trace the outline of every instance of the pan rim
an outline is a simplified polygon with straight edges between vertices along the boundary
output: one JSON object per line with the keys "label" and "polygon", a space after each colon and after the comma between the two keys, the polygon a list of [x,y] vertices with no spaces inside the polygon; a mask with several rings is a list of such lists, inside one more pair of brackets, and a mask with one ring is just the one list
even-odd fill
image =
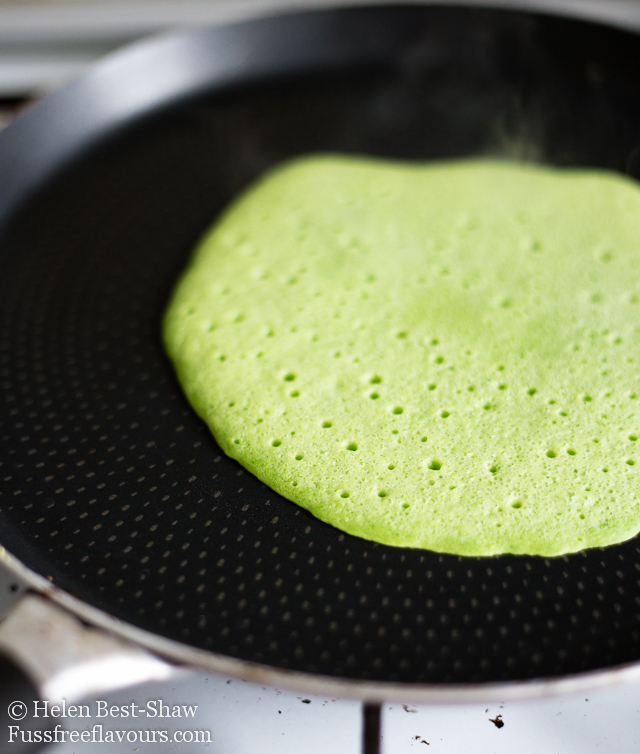
{"label": "pan rim", "polygon": [[[469,11],[494,11],[507,14],[530,14],[602,26],[631,34],[640,34],[640,6],[632,0],[610,0],[606,3],[594,0],[397,0],[305,0],[300,5],[288,0],[249,1],[245,7],[234,7],[224,0],[220,5],[219,18],[204,25],[182,27],[150,34],[128,43],[108,53],[89,64],[86,70],[40,100],[36,102],[0,132],[0,142],[4,143],[7,133],[14,135],[14,122],[24,123],[30,121],[31,111],[50,101],[69,96],[76,96],[75,88],[100,83],[101,76],[113,74],[114,70],[135,60],[141,55],[146,58],[188,38],[249,25],[257,21],[265,21],[342,11],[364,11],[368,9],[433,8]],[[42,182],[43,175],[38,174],[38,181],[34,182],[30,171],[16,170],[14,165],[2,165],[4,171],[9,171],[11,180],[4,183],[13,189],[0,198],[0,222],[18,209],[27,194]],[[133,106],[126,96],[112,114],[101,118],[92,125],[89,141],[85,143],[87,134],[83,134],[85,147],[107,125],[111,126],[131,115],[130,110],[137,111],[140,105],[139,96],[133,95]],[[171,81],[149,95],[148,107],[155,107],[187,93],[177,82]],[[219,71],[220,81],[226,85],[233,81],[233,68]],[[190,85],[189,93],[195,93],[202,82],[198,80]],[[51,156],[46,151],[42,156],[47,164]],[[12,151],[10,143],[4,150]],[[47,165],[47,177],[52,166]],[[56,142],[55,148],[62,146]]]}
{"label": "pan rim", "polygon": [[615,686],[640,682],[640,661],[558,677],[545,677],[516,681],[463,684],[415,684],[381,681],[361,681],[285,669],[232,657],[215,652],[196,648],[135,626],[85,602],[56,586],[29,568],[0,544],[0,564],[15,576],[25,582],[30,589],[51,600],[80,620],[147,650],[174,664],[215,672],[249,682],[307,694],[335,697],[376,704],[391,703],[437,704],[441,705],[527,701],[590,692]]}

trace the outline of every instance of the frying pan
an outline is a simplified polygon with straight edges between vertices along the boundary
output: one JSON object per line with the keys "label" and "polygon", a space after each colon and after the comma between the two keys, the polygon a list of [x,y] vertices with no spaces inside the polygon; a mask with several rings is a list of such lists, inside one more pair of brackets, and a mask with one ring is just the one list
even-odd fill
{"label": "frying pan", "polygon": [[161,345],[159,321],[171,289],[200,234],[229,200],[263,170],[295,154],[329,151],[423,160],[486,154],[564,165],[598,166],[640,177],[640,38],[628,31],[557,16],[474,7],[397,6],[335,9],[278,16],[146,42],[103,61],[81,80],[36,105],[0,135],[0,440],[0,536],[6,563],[74,612],[174,659],[286,686],[375,700],[480,700],[492,693],[505,698],[598,683],[637,672],[640,655],[640,548],[638,540],[555,558],[518,556],[460,557],[374,544],[339,532],[274,493],[224,455],[184,399]]}

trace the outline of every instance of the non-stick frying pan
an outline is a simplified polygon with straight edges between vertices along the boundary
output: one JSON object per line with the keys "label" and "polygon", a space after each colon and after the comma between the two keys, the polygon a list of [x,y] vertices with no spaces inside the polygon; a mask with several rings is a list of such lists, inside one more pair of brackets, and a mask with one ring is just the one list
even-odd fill
{"label": "non-stick frying pan", "polygon": [[487,154],[565,165],[600,166],[640,177],[640,38],[629,32],[560,17],[477,8],[400,6],[318,11],[264,19],[145,43],[107,59],[79,82],[38,104],[0,135],[0,541],[16,562],[55,585],[54,595],[66,605],[177,659],[241,674],[260,667],[274,684],[302,684],[365,697],[433,700],[445,692],[488,689],[538,689],[567,677],[632,666],[640,659],[640,540],[555,558],[512,556],[473,558],[382,546],[342,534],[271,491],[223,454],[185,400],[160,343],[160,318],[170,290],[199,235],[228,201],[261,171],[294,154],[333,151],[423,160]]}

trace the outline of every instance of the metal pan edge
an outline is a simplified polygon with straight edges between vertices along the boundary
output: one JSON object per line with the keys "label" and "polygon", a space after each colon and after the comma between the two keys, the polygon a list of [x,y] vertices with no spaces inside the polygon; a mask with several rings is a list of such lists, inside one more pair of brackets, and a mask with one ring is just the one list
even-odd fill
{"label": "metal pan edge", "polygon": [[518,682],[430,685],[341,680],[327,676],[285,670],[232,658],[221,654],[200,650],[135,627],[83,602],[50,583],[44,578],[28,568],[17,558],[0,545],[0,563],[32,589],[50,599],[82,620],[155,653],[171,662],[234,677],[249,682],[287,689],[291,691],[378,703],[455,704],[489,703],[509,701],[522,701],[574,694],[640,682],[640,662],[625,664],[607,669],[555,678],[542,678]]}

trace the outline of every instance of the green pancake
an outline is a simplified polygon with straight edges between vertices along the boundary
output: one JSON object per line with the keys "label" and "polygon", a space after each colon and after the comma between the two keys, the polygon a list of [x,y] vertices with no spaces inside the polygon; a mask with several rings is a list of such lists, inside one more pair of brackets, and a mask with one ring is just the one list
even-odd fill
{"label": "green pancake", "polygon": [[639,383],[640,293],[640,188],[630,180],[606,171],[568,170],[487,160],[421,164],[325,156],[297,160],[272,171],[246,191],[206,234],[174,294],[164,320],[164,340],[186,394],[223,449],[274,490],[345,532],[382,543],[463,555],[510,553],[555,555],[621,542],[640,531]]}

